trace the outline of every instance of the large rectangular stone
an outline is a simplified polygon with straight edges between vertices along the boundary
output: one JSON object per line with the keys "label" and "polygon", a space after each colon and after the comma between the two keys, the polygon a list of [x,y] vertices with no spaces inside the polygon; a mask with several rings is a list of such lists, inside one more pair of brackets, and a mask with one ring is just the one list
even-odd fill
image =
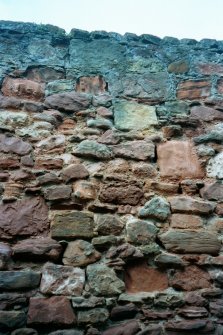
{"label": "large rectangular stone", "polygon": [[31,270],[27,271],[0,271],[0,289],[4,290],[8,290],[27,289],[37,287],[39,284],[41,275],[39,272],[35,272]]}

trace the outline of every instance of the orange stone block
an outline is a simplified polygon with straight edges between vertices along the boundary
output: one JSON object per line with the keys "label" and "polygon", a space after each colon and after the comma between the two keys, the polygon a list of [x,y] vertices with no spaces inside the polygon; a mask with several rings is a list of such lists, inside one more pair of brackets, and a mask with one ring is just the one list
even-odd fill
{"label": "orange stone block", "polygon": [[101,93],[105,92],[107,84],[101,76],[94,76],[90,77],[80,77],[77,82],[76,87],[76,91],[79,92],[95,94],[95,95]]}
{"label": "orange stone block", "polygon": [[2,91],[5,96],[12,96],[24,99],[28,99],[32,100],[39,101],[43,100],[44,96],[44,85],[27,79],[6,77],[3,82]]}
{"label": "orange stone block", "polygon": [[160,291],[164,290],[168,288],[168,279],[166,274],[154,268],[149,267],[145,262],[144,263],[136,264],[128,266],[125,273],[125,280],[126,290],[128,293],[147,292]]}
{"label": "orange stone block", "polygon": [[173,179],[182,178],[202,178],[204,174],[201,167],[194,147],[192,143],[188,141],[169,141],[158,145],[157,151],[158,159],[158,164],[160,171],[161,177],[168,177]]}
{"label": "orange stone block", "polygon": [[177,98],[180,99],[186,99],[190,100],[206,98],[206,97],[210,96],[211,85],[210,82],[203,80],[199,81],[190,80],[182,82],[178,85],[177,94]]}

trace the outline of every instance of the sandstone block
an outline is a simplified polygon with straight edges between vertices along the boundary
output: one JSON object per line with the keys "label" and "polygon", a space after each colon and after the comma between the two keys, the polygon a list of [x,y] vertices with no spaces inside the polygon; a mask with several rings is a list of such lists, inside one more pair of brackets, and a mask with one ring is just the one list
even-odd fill
{"label": "sandstone block", "polygon": [[109,317],[109,313],[107,309],[105,308],[94,308],[94,309],[82,311],[78,311],[77,318],[78,316],[78,324],[101,324],[99,323],[103,324]]}
{"label": "sandstone block", "polygon": [[77,92],[88,93],[95,95],[101,94],[105,92],[106,90],[107,84],[103,78],[102,76],[92,76],[90,77],[81,77],[77,80],[76,89]]}
{"label": "sandstone block", "polygon": [[131,218],[131,219],[127,221],[126,228],[127,241],[131,243],[142,244],[148,244],[155,241],[156,235],[158,231],[158,230],[154,224],[152,222]]}
{"label": "sandstone block", "polygon": [[211,202],[202,200],[200,199],[194,198],[187,196],[180,196],[178,197],[169,197],[168,199],[170,203],[172,212],[175,213],[181,213],[194,214],[203,215],[212,213],[215,207],[215,204]]}
{"label": "sandstone block", "polygon": [[89,176],[89,172],[88,171],[83,164],[71,164],[62,170],[61,175],[64,181],[67,182],[78,179],[82,179],[85,178]]}
{"label": "sandstone block", "polygon": [[97,214],[95,217],[96,228],[99,234],[102,235],[119,235],[122,231],[124,227],[124,221],[123,221],[117,216],[109,214]]}
{"label": "sandstone block", "polygon": [[75,197],[82,200],[91,200],[96,198],[97,192],[97,188],[96,184],[90,182],[84,181],[78,181],[74,184],[73,185],[73,189]]}
{"label": "sandstone block", "polygon": [[214,184],[209,184],[205,185],[205,187],[200,190],[201,197],[207,200],[222,201],[223,201],[223,185],[220,181],[213,183]]}
{"label": "sandstone block", "polygon": [[170,225],[172,228],[183,229],[198,229],[203,227],[203,222],[201,218],[201,217],[195,215],[181,214],[174,214],[171,216],[171,220]]}
{"label": "sandstone block", "polygon": [[137,141],[131,141],[115,145],[112,148],[113,154],[114,152],[115,157],[119,157],[123,158],[139,160],[152,160],[155,156],[155,147],[153,143],[139,140]]}
{"label": "sandstone block", "polygon": [[28,154],[32,149],[32,146],[28,143],[18,138],[14,137],[8,136],[1,134],[0,137],[0,151],[6,153],[14,153],[20,155],[20,156]]}
{"label": "sandstone block", "polygon": [[140,209],[139,213],[139,217],[144,218],[152,218],[157,219],[161,221],[165,221],[170,214],[170,206],[168,202],[163,198],[158,196],[155,196],[149,201],[145,203],[144,207]]}
{"label": "sandstone block", "polygon": [[108,160],[112,158],[113,156],[113,154],[111,150],[106,145],[97,143],[96,141],[90,140],[84,140],[78,145],[77,149],[74,150],[74,154],[77,156],[89,158],[93,158],[101,160]]}
{"label": "sandstone block", "polygon": [[223,113],[220,111],[209,107],[199,106],[195,106],[191,109],[191,113],[190,115],[192,118],[208,122],[216,120],[223,120]]}
{"label": "sandstone block", "polygon": [[87,94],[80,93],[74,92],[63,92],[65,93],[60,93],[51,95],[46,98],[45,101],[45,106],[50,109],[56,109],[62,112],[78,112],[76,111],[87,109],[90,105],[91,101],[91,97]]}
{"label": "sandstone block", "polygon": [[13,96],[18,98],[34,100],[39,101],[43,100],[44,96],[44,85],[41,84],[28,79],[14,78],[6,77],[3,82],[2,89],[2,91],[5,96]]}
{"label": "sandstone block", "polygon": [[177,98],[180,99],[194,100],[199,99],[206,98],[210,96],[211,85],[210,82],[209,82],[205,80],[196,80],[198,81],[192,80],[188,80],[183,82],[178,85],[177,94]]}
{"label": "sandstone block", "polygon": [[101,254],[95,250],[91,243],[88,242],[83,240],[77,240],[75,241],[69,242],[63,256],[63,264],[67,265],[78,266],[85,266],[89,264],[94,263],[101,258]]}
{"label": "sandstone block", "polygon": [[57,186],[54,186],[48,187],[44,189],[44,196],[46,200],[53,201],[69,199],[71,196],[72,191],[72,187],[69,185],[61,185]]}
{"label": "sandstone block", "polygon": [[38,286],[40,281],[41,276],[39,272],[35,272],[31,270],[26,270],[28,271],[0,271],[0,289],[3,290],[14,290],[21,289],[34,288]]}

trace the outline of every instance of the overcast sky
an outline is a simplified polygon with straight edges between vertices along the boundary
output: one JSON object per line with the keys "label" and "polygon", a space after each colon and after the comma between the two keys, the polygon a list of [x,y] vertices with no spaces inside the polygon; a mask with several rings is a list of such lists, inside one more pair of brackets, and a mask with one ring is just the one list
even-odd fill
{"label": "overcast sky", "polygon": [[69,32],[73,27],[90,31],[97,30],[115,31],[123,34],[126,32],[132,32],[139,35],[145,33],[152,34],[161,37],[168,36],[172,36],[180,38],[194,38],[198,40],[205,38],[214,38],[219,40],[223,40],[223,0],[0,0],[0,20],[7,20],[42,23],[48,23],[59,26]]}

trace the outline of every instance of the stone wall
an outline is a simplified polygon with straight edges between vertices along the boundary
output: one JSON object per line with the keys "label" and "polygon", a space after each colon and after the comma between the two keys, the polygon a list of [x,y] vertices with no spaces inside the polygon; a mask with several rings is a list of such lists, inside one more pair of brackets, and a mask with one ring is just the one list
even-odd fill
{"label": "stone wall", "polygon": [[51,26],[0,21],[0,198],[0,334],[25,335],[47,334],[56,335],[172,335],[223,334],[223,256],[222,252],[223,220],[223,42],[205,39],[199,42],[190,39],[160,38],[149,35],[120,34],[96,31],[91,33],[74,29],[68,36],[62,29]]}

